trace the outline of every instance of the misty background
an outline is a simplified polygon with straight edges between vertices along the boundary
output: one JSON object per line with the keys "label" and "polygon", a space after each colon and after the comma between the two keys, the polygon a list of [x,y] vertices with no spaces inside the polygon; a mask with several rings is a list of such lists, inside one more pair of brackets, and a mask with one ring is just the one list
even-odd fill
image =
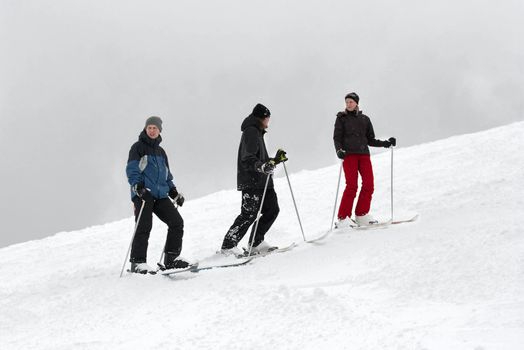
{"label": "misty background", "polygon": [[[323,167],[337,162],[332,141],[335,113],[344,109],[344,94],[355,90],[360,96],[360,108],[371,117],[378,138],[397,137],[399,147],[425,142],[502,125],[524,119],[524,49],[522,45],[524,6],[520,0],[481,1],[384,1],[297,1],[186,1],[0,0],[0,122],[1,169],[0,246],[41,238],[62,231],[75,230],[132,216],[125,166],[130,146],[136,141],[147,117],[155,114],[163,119],[162,144],[168,155],[178,189],[189,199],[236,186],[236,159],[241,123],[259,101],[273,112],[266,141],[270,154],[280,146],[288,152],[290,172]],[[227,231],[227,226],[212,229]]]}

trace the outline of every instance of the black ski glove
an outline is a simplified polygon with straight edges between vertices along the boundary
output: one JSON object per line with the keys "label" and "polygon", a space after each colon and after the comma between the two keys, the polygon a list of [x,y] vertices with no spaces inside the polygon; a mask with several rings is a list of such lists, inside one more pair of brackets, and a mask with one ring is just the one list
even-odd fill
{"label": "black ski glove", "polygon": [[393,137],[389,138],[388,140],[384,141],[382,142],[384,142],[383,147],[386,148],[390,148],[391,146],[395,146],[396,144],[396,139]]}
{"label": "black ski glove", "polygon": [[344,159],[346,155],[346,151],[342,149],[338,149],[336,153],[338,158],[340,159]]}
{"label": "black ski glove", "polygon": [[169,194],[168,194],[170,198],[172,198],[175,203],[179,206],[182,207],[185,200],[185,199],[183,195],[177,191],[176,187],[174,187],[170,189]]}
{"label": "black ski glove", "polygon": [[174,187],[170,189],[168,194],[170,198],[174,200],[179,194],[176,188],[177,187]]}
{"label": "black ski glove", "polygon": [[149,201],[154,199],[153,198],[148,189],[146,189],[143,183],[138,183],[133,186],[133,190],[137,195],[140,198],[145,201]]}
{"label": "black ski glove", "polygon": [[261,163],[257,170],[258,171],[265,174],[269,175],[274,173],[275,166],[275,162],[274,160],[270,160],[264,163]]}
{"label": "black ski glove", "polygon": [[185,201],[185,198],[182,193],[179,193],[174,200],[175,200],[176,204],[181,207],[182,207]]}
{"label": "black ski glove", "polygon": [[286,153],[284,150],[280,149],[278,149],[274,158],[273,157],[274,163],[275,165],[286,161],[289,159],[286,157]]}

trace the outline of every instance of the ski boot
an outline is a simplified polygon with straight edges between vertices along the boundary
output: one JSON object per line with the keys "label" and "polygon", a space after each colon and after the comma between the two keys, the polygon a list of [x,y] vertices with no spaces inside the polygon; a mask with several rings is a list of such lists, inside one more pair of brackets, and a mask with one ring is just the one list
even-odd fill
{"label": "ski boot", "polygon": [[152,268],[145,262],[140,263],[132,262],[130,272],[134,273],[145,274],[154,274],[157,272]]}
{"label": "ski boot", "polygon": [[165,253],[164,262],[164,267],[166,270],[175,269],[184,269],[189,267],[191,265],[187,261],[179,257],[179,254],[178,254],[171,252],[167,252]]}
{"label": "ski boot", "polygon": [[275,246],[272,246],[265,241],[263,241],[255,245],[252,246],[251,253],[252,255],[259,254],[263,254],[275,250],[279,248]]}
{"label": "ski boot", "polygon": [[374,219],[372,215],[368,214],[361,216],[355,216],[355,221],[358,226],[371,226],[378,223],[379,222],[375,219]]}

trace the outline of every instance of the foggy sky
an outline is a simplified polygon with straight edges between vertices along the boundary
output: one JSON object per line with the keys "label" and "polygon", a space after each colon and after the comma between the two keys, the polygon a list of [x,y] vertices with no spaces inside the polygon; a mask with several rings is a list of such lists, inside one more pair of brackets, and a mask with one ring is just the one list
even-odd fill
{"label": "foggy sky", "polygon": [[0,181],[2,185],[0,246],[44,237],[60,231],[74,230],[132,216],[125,169],[129,148],[136,141],[146,118],[154,114],[164,119],[163,141],[178,188],[189,199],[236,186],[236,155],[242,121],[259,101],[273,112],[266,143],[271,154],[280,146],[288,151],[290,172],[322,167],[336,163],[332,135],[336,111],[344,109],[344,94],[355,90],[360,96],[360,108],[370,116],[378,138],[397,137],[399,146],[407,146],[523,120],[524,50],[522,46],[524,9],[521,1],[358,1],[184,1],[0,0],[0,122],[0,143],[2,154]]}

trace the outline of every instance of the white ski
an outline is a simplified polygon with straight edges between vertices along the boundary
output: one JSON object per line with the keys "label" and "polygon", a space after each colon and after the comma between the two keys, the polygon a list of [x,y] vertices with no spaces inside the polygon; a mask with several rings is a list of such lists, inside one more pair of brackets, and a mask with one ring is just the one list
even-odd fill
{"label": "white ski", "polygon": [[167,276],[180,273],[189,271],[193,271],[198,268],[199,263],[194,263],[196,264],[192,264],[185,268],[171,269],[167,269],[163,270],[161,269],[157,271],[157,274]]}
{"label": "white ski", "polygon": [[359,230],[363,230],[389,227],[387,226],[398,224],[411,222],[416,221],[417,217],[418,219],[418,214],[417,214],[412,217],[408,219],[396,220],[390,220],[383,222],[381,222],[374,224],[364,226],[360,226],[355,223],[355,225],[350,225],[351,228]]}
{"label": "white ski", "polygon": [[[293,243],[285,247],[281,248],[271,249],[265,252],[256,253],[251,251],[251,255],[248,257],[261,257],[269,255],[269,254],[286,252],[293,249],[293,248],[297,246],[297,244],[293,242]],[[248,248],[243,248],[247,257],[248,252]]]}
{"label": "white ski", "polygon": [[250,262],[254,257],[242,257],[238,258],[233,256],[226,257],[219,253],[215,254],[215,255],[205,259],[201,260],[196,268],[191,270],[193,272],[198,272],[204,270],[208,270],[218,268],[224,268],[228,267],[241,266],[246,264]]}

